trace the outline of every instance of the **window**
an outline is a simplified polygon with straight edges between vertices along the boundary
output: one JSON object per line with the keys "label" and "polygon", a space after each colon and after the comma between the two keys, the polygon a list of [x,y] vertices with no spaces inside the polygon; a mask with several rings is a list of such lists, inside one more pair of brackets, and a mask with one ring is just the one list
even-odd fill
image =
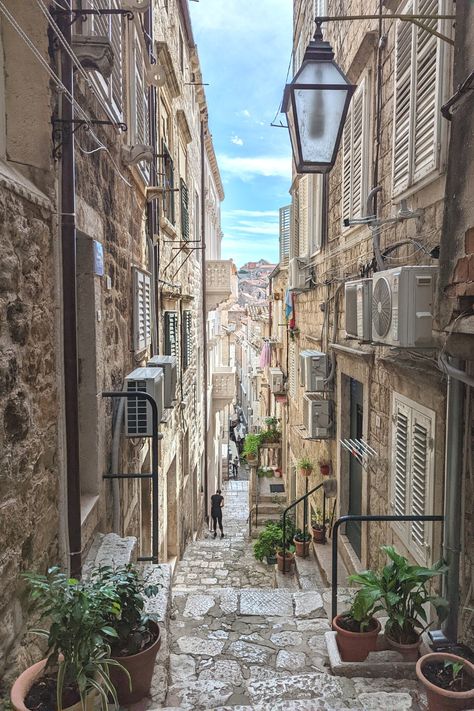
{"label": "window", "polygon": [[[421,28],[408,22],[398,21],[396,25],[395,88],[394,112],[393,193],[397,195],[440,168],[441,115],[440,108],[443,97],[443,83],[446,83],[447,46],[445,42]],[[404,6],[403,13],[441,14],[452,9],[452,5],[444,0],[413,0]],[[441,32],[447,33],[442,21],[425,21],[428,26]]]}
{"label": "window", "polygon": [[200,240],[201,238],[200,212],[200,199],[199,195],[197,191],[195,191],[195,198],[194,221],[194,240]]}
{"label": "window", "polygon": [[[122,19],[120,15],[91,15],[82,30],[82,34],[91,34],[108,38],[111,44],[114,56],[113,67],[111,75],[107,80],[99,73],[95,73],[98,88],[112,110],[115,118],[121,118],[123,113],[123,72],[122,68],[123,58],[122,25]],[[118,0],[92,0],[88,3],[92,9],[120,9],[121,5]]]}
{"label": "window", "polygon": [[[434,412],[394,392],[392,419],[392,458],[391,507],[394,515],[427,515],[432,513],[432,498],[431,493],[434,470],[434,450],[433,443],[435,420]],[[394,522],[394,528],[407,547],[419,561],[425,563],[429,561],[431,534],[431,525],[427,522]]]}
{"label": "window", "polygon": [[291,205],[288,205],[279,209],[279,232],[280,254],[279,260],[281,265],[286,265],[288,262],[290,251],[291,220]]}
{"label": "window", "polygon": [[190,235],[189,231],[190,227],[189,218],[189,202],[188,189],[186,184],[183,179],[180,180],[181,218],[181,235],[184,240],[189,240]]}
{"label": "window", "polygon": [[170,223],[175,224],[174,190],[174,167],[172,158],[165,143],[163,141],[162,148],[162,152],[163,156],[162,161],[162,169],[164,185],[163,202],[163,210],[164,216],[168,219]]}
{"label": "window", "polygon": [[360,217],[364,214],[368,188],[369,166],[369,124],[368,99],[369,95],[368,88],[369,80],[367,75],[359,85],[353,97],[343,129],[343,171],[342,194],[342,216],[343,220]]}
{"label": "window", "polygon": [[178,313],[174,311],[166,311],[164,314],[164,347],[165,355],[175,356],[178,361],[179,355],[178,323]]}
{"label": "window", "polygon": [[179,62],[181,73],[184,74],[184,43],[183,38],[181,32],[179,32]]}
{"label": "window", "polygon": [[182,316],[182,365],[184,371],[189,367],[191,361],[193,341],[192,336],[192,312],[189,310],[184,310]]}
{"label": "window", "polygon": [[138,352],[142,351],[150,346],[151,342],[151,282],[149,274],[139,269],[133,269],[134,309],[134,350]]}

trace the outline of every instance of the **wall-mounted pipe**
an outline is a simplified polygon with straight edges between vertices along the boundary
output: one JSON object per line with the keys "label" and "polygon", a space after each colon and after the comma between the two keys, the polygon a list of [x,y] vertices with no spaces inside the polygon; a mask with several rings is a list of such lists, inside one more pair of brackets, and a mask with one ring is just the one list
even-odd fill
{"label": "wall-mounted pipe", "polygon": [[[384,268],[384,262],[380,248],[380,239],[381,229],[376,218],[375,224],[371,225],[373,249],[378,271],[382,271]],[[366,215],[375,215],[376,213],[373,206],[374,206],[377,194],[382,190],[381,186],[376,186],[369,191],[366,202]]]}

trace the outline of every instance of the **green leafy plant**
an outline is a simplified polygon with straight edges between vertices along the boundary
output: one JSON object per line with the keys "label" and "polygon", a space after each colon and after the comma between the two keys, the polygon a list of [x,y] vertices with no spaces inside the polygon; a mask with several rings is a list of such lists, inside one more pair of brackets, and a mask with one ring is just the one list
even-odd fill
{"label": "green leafy plant", "polygon": [[268,522],[263,530],[259,534],[256,542],[253,547],[254,555],[257,560],[261,561],[266,557],[272,557],[275,555],[277,547],[282,545],[282,530],[280,526],[274,522]]}
{"label": "green leafy plant", "polygon": [[316,511],[311,513],[311,523],[312,527],[318,530],[322,529],[324,525],[323,516],[321,509],[316,509]]}
{"label": "green leafy plant", "polygon": [[444,669],[449,669],[452,676],[452,680],[449,685],[454,689],[461,682],[461,678],[464,670],[464,663],[451,660],[445,660],[444,665]]}
{"label": "green leafy plant", "polygon": [[305,473],[309,475],[314,469],[314,465],[310,459],[306,457],[303,457],[303,458],[299,460],[297,465],[300,470],[304,470]]}
{"label": "green leafy plant", "polygon": [[120,604],[120,615],[109,615],[108,624],[116,633],[112,646],[113,656],[126,656],[135,654],[141,651],[152,643],[154,639],[149,627],[150,618],[144,613],[145,599],[155,597],[159,592],[160,586],[156,584],[148,584],[137,567],[132,564],[128,564],[116,567],[108,566],[100,566],[91,572],[91,584],[97,591],[105,594],[112,589]]}
{"label": "green leafy plant", "polygon": [[[286,555],[290,554],[294,554],[295,550],[295,546],[291,543],[287,543],[285,547],[285,553]],[[282,543],[277,546],[276,550],[279,554],[283,555],[283,545]]]}
{"label": "green leafy plant", "polygon": [[260,444],[265,444],[278,443],[281,437],[281,433],[275,429],[268,429],[266,430],[262,430],[259,434]]}
{"label": "green leafy plant", "polygon": [[372,625],[375,613],[383,609],[383,605],[378,603],[380,599],[378,592],[366,587],[362,587],[355,595],[350,609],[342,614],[344,625],[352,631],[361,632],[365,632],[369,630]]}
{"label": "green leafy plant", "polygon": [[428,589],[428,584],[430,580],[447,572],[447,567],[441,561],[430,568],[410,564],[407,558],[397,553],[393,546],[382,546],[381,550],[386,553],[390,561],[379,574],[370,570],[349,577],[350,582],[358,583],[376,600],[380,600],[388,616],[385,631],[389,638],[400,644],[409,644],[416,643],[423,631],[429,627],[424,606],[431,603],[440,618],[445,616],[448,604],[445,599],[435,595],[431,595]]}
{"label": "green leafy plant", "polygon": [[260,444],[260,435],[258,434],[249,433],[245,437],[242,455],[245,457],[248,458],[253,458],[257,457]]}
{"label": "green leafy plant", "polygon": [[269,430],[272,429],[276,429],[278,424],[278,418],[274,417],[268,417],[264,419],[264,421],[266,426]]}
{"label": "green leafy plant", "polygon": [[299,328],[295,327],[293,328],[289,328],[288,331],[289,335],[291,340],[294,341],[299,334],[300,332]]}
{"label": "green leafy plant", "polygon": [[96,588],[88,582],[69,578],[56,567],[51,567],[45,576],[31,572],[23,574],[30,587],[30,598],[36,611],[40,613],[40,619],[47,619],[50,624],[49,630],[37,629],[31,631],[47,639],[47,659],[46,670],[57,675],[56,687],[57,709],[61,711],[64,691],[76,689],[84,708],[86,697],[94,690],[98,692],[103,711],[107,711],[108,695],[113,699],[114,705],[118,707],[116,691],[110,680],[109,666],[122,666],[110,658],[110,639],[117,639],[117,632],[109,623],[120,618],[121,610],[119,597],[112,587]]}
{"label": "green leafy plant", "polygon": [[311,536],[308,532],[304,532],[300,529],[296,529],[296,530],[293,537],[294,540],[302,543],[307,542],[311,540]]}
{"label": "green leafy plant", "polygon": [[[296,529],[296,526],[294,513],[290,513],[290,514],[286,516],[285,529],[285,535],[287,546],[292,545]],[[280,521],[279,524],[283,532],[283,513],[280,517]]]}

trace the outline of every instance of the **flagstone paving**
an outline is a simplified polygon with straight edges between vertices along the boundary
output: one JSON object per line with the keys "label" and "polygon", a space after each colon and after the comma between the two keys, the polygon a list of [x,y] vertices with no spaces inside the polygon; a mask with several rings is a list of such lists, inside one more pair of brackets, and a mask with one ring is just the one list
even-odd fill
{"label": "flagstone paving", "polygon": [[247,482],[230,481],[225,488],[224,527],[225,537],[214,540],[206,530],[202,538],[189,546],[183,559],[178,563],[173,584],[173,607],[170,628],[170,649],[168,690],[165,705],[151,704],[155,707],[175,711],[210,709],[217,711],[324,711],[346,710],[425,711],[425,701],[416,681],[335,677],[330,673],[324,634],[330,627],[319,590],[297,591],[273,588],[273,569],[256,562],[252,554],[252,544],[247,535]]}

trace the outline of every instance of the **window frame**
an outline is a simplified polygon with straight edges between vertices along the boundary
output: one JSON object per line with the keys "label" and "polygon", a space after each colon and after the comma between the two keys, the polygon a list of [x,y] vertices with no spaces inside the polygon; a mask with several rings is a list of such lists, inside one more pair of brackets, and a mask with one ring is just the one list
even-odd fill
{"label": "window frame", "polygon": [[[152,296],[151,273],[139,267],[133,267],[133,348],[134,352],[139,353],[150,347],[152,342]],[[144,297],[141,288],[141,283],[143,283],[148,292],[148,296]],[[140,325],[143,319],[144,324],[143,335],[139,332],[141,331]]]}

